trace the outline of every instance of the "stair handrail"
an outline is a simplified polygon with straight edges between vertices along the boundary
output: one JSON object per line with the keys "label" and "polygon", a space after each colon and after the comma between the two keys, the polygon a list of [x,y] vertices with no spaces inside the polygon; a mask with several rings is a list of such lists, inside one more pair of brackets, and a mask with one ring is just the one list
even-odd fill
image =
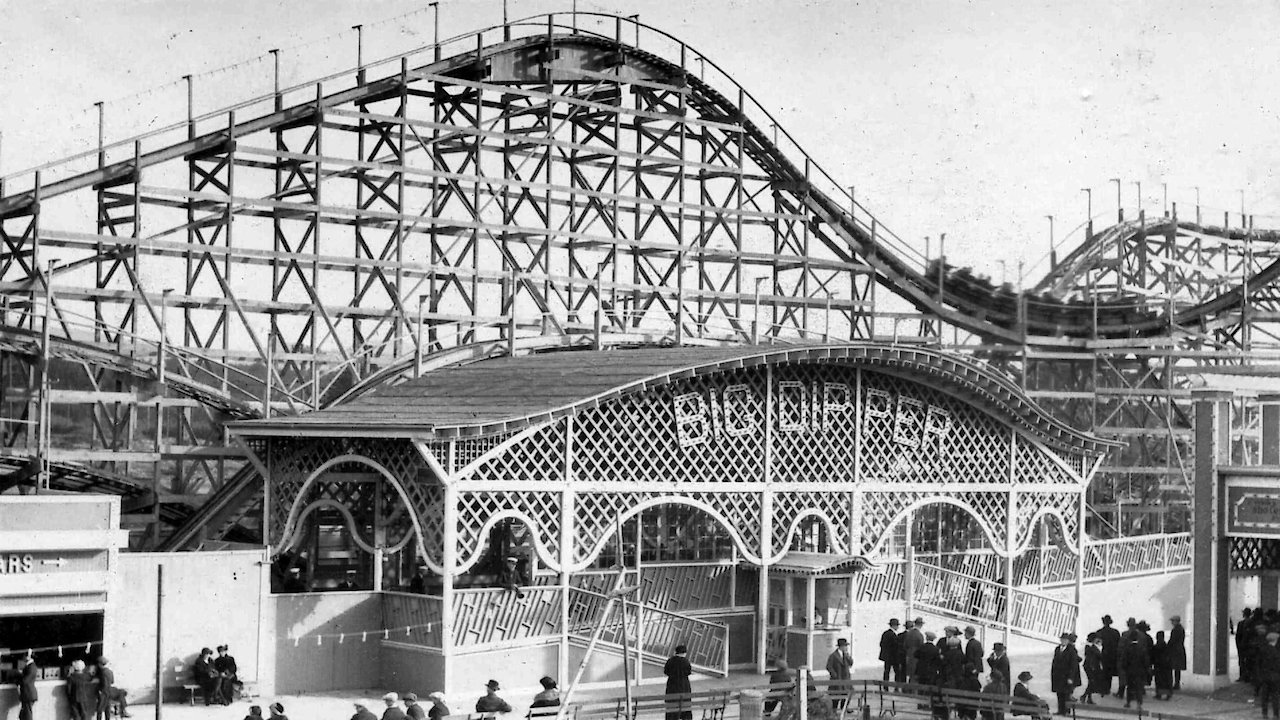
{"label": "stair handrail", "polygon": [[[693,667],[712,672],[727,674],[727,641],[728,629],[726,625],[656,607],[645,602],[635,602],[636,606],[644,615],[640,623],[645,634],[640,640],[639,651],[652,658],[666,659],[673,651],[676,644],[686,644],[688,651],[688,659]],[[649,638],[648,633],[660,623],[669,624],[674,622],[685,623],[704,631],[663,645],[661,651],[648,647]],[[608,595],[576,587],[570,589],[570,614],[577,598],[587,598],[590,604],[602,604],[608,600]],[[586,630],[593,629],[600,620],[593,615],[589,620],[585,619],[576,624],[572,621],[567,629],[570,635],[580,638],[586,637]],[[620,630],[622,620],[618,619],[608,623]],[[605,643],[621,648],[621,643],[602,638]]]}

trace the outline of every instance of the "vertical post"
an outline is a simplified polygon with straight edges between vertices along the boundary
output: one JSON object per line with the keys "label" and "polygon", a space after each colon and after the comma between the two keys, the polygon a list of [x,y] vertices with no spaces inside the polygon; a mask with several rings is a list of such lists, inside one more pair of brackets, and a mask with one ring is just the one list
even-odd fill
{"label": "vertical post", "polygon": [[188,139],[194,139],[196,135],[194,119],[194,97],[193,76],[189,74],[183,76],[186,85],[187,95],[187,115]]}
{"label": "vertical post", "polygon": [[508,0],[503,0],[502,4],[503,14],[503,36],[505,42],[511,39],[511,31],[509,23],[508,6]]}
{"label": "vertical post", "polygon": [[456,441],[450,441],[448,448],[448,458],[447,469],[449,474],[444,489],[442,569],[441,646],[444,669],[443,685],[446,690],[452,686],[452,671],[454,648],[454,576],[457,565],[457,490],[453,481],[453,475],[456,471]]}
{"label": "vertical post", "polygon": [[1054,215],[1045,215],[1049,222],[1050,265],[1051,270],[1056,269],[1057,264],[1056,245],[1054,231]]}
{"label": "vertical post", "polygon": [[282,97],[280,91],[280,74],[279,49],[272,49],[268,51],[271,55],[273,60],[273,84],[274,106],[277,111],[282,109]]}
{"label": "vertical post", "polygon": [[363,24],[357,24],[350,27],[357,32],[357,83],[362,86],[365,82],[365,69],[363,63]]}
{"label": "vertical post", "polygon": [[1228,641],[1227,618],[1229,555],[1228,540],[1223,536],[1220,480],[1217,465],[1230,463],[1232,392],[1210,389],[1194,389],[1192,393],[1194,408],[1194,433],[1196,452],[1194,468],[1193,525],[1192,539],[1193,549],[1191,603],[1191,674],[1209,688],[1226,682]]}
{"label": "vertical post", "polygon": [[422,353],[423,351],[422,344],[423,309],[425,301],[430,297],[425,294],[420,294],[418,298],[416,331],[415,336],[415,349],[414,378],[420,377],[422,368]]}
{"label": "vertical post", "polygon": [[104,103],[101,101],[93,103],[97,109],[97,150],[98,168],[101,169],[105,166],[105,156],[104,147],[105,143],[104,120]]}
{"label": "vertical post", "polygon": [[1200,194],[1200,186],[1194,188],[1196,196],[1196,225],[1202,227]]}
{"label": "vertical post", "polygon": [[53,305],[53,287],[52,282],[54,271],[58,263],[58,259],[49,259],[44,279],[45,293],[42,322],[41,358],[39,380],[38,452],[40,459],[40,477],[35,490],[47,489],[50,483],[51,423],[51,388],[49,366],[51,360],[50,345]]}
{"label": "vertical post", "polygon": [[1086,240],[1091,240],[1093,235],[1092,208],[1092,193],[1091,188],[1083,188],[1080,190],[1086,194],[1087,209],[1086,222]]}
{"label": "vertical post", "polygon": [[163,669],[163,645],[162,641],[163,623],[163,564],[158,564],[156,569],[157,573],[156,608],[156,621],[155,664],[154,668],[156,688],[156,710],[155,714],[156,720],[161,720],[163,705],[163,682],[164,678]]}
{"label": "vertical post", "polygon": [[1260,393],[1257,400],[1261,406],[1262,426],[1261,443],[1261,461],[1263,465],[1272,466],[1280,465],[1280,393]]}
{"label": "vertical post", "polygon": [[1124,220],[1124,215],[1121,190],[1122,183],[1122,179],[1118,178],[1113,178],[1109,181],[1116,183],[1117,193],[1117,222],[1122,223]]}
{"label": "vertical post", "polygon": [[561,633],[557,663],[557,680],[562,686],[568,681],[569,653],[569,608],[571,597],[571,580],[570,568],[573,564],[575,531],[574,524],[574,506],[573,477],[575,438],[574,418],[570,416],[564,420],[565,438],[562,472],[563,484],[561,490],[561,516],[559,546],[561,598],[560,618],[561,622]]}
{"label": "vertical post", "polygon": [[428,4],[433,10],[433,47],[434,45],[433,59],[438,62],[442,56],[442,51],[440,46],[439,27],[439,2],[432,2]]}
{"label": "vertical post", "polygon": [[757,599],[757,672],[764,673],[767,665],[767,649],[769,622],[769,595],[770,585],[768,568],[772,553],[773,493],[772,489],[771,456],[773,405],[773,373],[771,365],[765,365],[764,437],[763,450],[764,454],[761,499],[760,532],[760,562]]}

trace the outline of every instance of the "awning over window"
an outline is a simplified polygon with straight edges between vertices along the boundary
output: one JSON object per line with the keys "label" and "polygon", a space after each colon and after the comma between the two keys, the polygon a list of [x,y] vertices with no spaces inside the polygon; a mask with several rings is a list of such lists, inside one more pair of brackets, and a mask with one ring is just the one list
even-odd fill
{"label": "awning over window", "polygon": [[874,571],[875,567],[865,556],[793,551],[788,553],[778,562],[769,566],[769,571],[800,575],[818,575],[853,572]]}

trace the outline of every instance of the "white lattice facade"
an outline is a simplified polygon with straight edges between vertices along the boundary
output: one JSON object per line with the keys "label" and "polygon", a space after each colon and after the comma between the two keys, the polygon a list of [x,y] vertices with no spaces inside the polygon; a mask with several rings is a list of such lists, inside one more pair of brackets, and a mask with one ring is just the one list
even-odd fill
{"label": "white lattice facade", "polygon": [[[564,603],[565,615],[557,623],[555,602],[538,612],[538,627],[570,634],[573,615],[596,601],[579,600],[571,611],[569,593],[607,590],[588,574],[606,552],[618,552],[623,525],[640,537],[665,531],[649,526],[662,508],[684,505],[711,519],[725,543],[713,545],[714,559],[757,567],[756,622],[766,623],[769,567],[794,550],[817,550],[828,556],[877,558],[913,512],[942,505],[961,510],[1005,574],[1048,522],[1059,547],[1077,556],[1083,541],[1082,504],[1085,488],[1106,446],[1049,420],[1006,379],[981,365],[933,351],[867,345],[795,350],[740,348],[682,363],[678,350],[617,352],[620,364],[639,358],[652,362],[605,392],[589,392],[536,413],[482,414],[505,390],[501,381],[466,379],[476,389],[474,424],[444,422],[466,409],[467,398],[439,398],[442,378],[422,402],[460,403],[425,420],[371,428],[345,427],[342,436],[298,422],[286,432],[246,430],[268,475],[268,535],[274,548],[289,549],[316,510],[340,507],[363,547],[394,554],[416,539],[415,554],[442,580],[441,635],[482,645],[505,637],[457,627],[474,613],[473,598],[452,596],[454,584],[491,562],[493,529],[514,522],[522,529],[521,543],[536,559],[541,585],[558,576],[560,590],[538,589],[534,597]],[[544,392],[539,367],[558,361],[559,382],[573,387],[577,380],[568,360],[512,360],[507,392]],[[396,521],[370,534],[368,516],[375,511]],[[609,366],[605,354],[594,354],[596,373]],[[372,485],[353,484],[356,477],[378,477]],[[700,586],[695,571],[680,586]],[[527,410],[527,397],[511,399]]]}
{"label": "white lattice facade", "polygon": [[789,548],[801,521],[812,516],[824,523],[831,552],[875,555],[895,525],[914,509],[935,502],[960,507],[973,516],[997,554],[1016,554],[1030,543],[1041,517],[1051,517],[1065,539],[1080,537],[1081,495],[1094,460],[1087,451],[1051,446],[1029,425],[958,398],[938,376],[923,384],[904,372],[839,362],[772,363],[703,373],[623,394],[561,417],[495,436],[444,440],[332,438],[268,438],[264,455],[270,471],[270,536],[273,546],[287,545],[305,508],[323,498],[346,503],[342,491],[323,482],[323,473],[359,465],[386,475],[410,510],[422,553],[439,572],[452,554],[452,573],[466,572],[482,555],[488,530],[504,518],[518,519],[530,529],[540,563],[555,571],[580,571],[594,560],[617,524],[652,506],[673,503],[696,507],[722,523],[741,557],[752,563],[774,562]]}

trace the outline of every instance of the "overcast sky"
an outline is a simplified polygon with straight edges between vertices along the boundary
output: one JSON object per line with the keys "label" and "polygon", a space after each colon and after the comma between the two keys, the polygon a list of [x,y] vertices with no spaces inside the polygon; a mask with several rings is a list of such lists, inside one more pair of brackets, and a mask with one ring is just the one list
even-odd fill
{"label": "overcast sky", "polygon": [[[942,0],[845,1],[579,0],[579,9],[631,14],[679,37],[723,67],[756,96],[832,175],[857,188],[858,199],[905,240],[948,233],[948,256],[1000,279],[999,261],[1035,263],[1048,251],[1048,213],[1056,216],[1059,239],[1085,220],[1084,186],[1094,188],[1094,215],[1115,214],[1115,177],[1121,177],[1125,205],[1136,206],[1138,180],[1148,212],[1161,212],[1163,183],[1188,216],[1199,184],[1204,207],[1239,212],[1242,192],[1250,213],[1280,215],[1280,42],[1280,2],[1116,2],[1112,0],[961,2]],[[162,2],[66,0],[0,0],[0,172],[12,171],[91,147],[96,140],[94,101],[105,100],[109,136],[180,118],[185,111],[184,73],[196,74],[197,105],[209,110],[228,97],[270,90],[268,49],[281,47],[285,82],[297,82],[355,64],[354,23],[366,23],[366,58],[385,55],[431,40],[431,12],[424,3],[395,0],[166,0]],[[444,37],[499,21],[501,0],[443,0],[440,11]],[[568,9],[570,1],[509,0],[511,17]],[[1260,225],[1280,226],[1280,218],[1257,219]],[[236,63],[236,69],[206,75],[210,70]]]}

